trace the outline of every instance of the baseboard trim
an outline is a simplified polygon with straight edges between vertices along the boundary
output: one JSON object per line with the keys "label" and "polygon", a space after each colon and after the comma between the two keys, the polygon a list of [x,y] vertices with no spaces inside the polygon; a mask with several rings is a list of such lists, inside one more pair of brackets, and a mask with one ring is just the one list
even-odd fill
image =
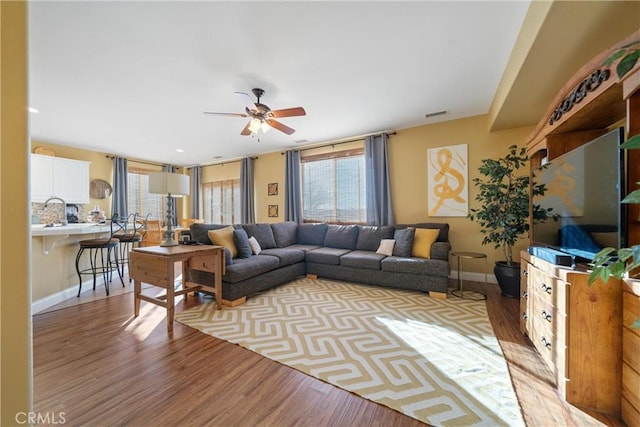
{"label": "baseboard trim", "polygon": [[[35,301],[31,305],[31,310],[32,314],[37,314],[42,311],[47,309],[66,300],[77,296],[78,286],[72,286],[63,290]],[[83,282],[83,289],[86,286],[93,286],[93,280],[88,280],[90,281]],[[99,287],[97,283],[96,288]],[[101,281],[99,284],[102,285]]]}
{"label": "baseboard trim", "polygon": [[[472,272],[466,272],[462,271],[462,279],[465,281],[472,281],[476,282],[497,284],[498,283],[496,279],[494,274],[488,273],[486,274],[486,278],[484,273]],[[456,280],[458,279],[458,274],[457,270],[452,269],[449,278]]]}

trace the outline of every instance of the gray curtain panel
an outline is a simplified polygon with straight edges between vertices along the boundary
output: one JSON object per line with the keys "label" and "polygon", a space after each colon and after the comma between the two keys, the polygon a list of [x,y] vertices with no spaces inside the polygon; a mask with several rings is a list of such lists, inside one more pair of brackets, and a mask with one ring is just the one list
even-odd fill
{"label": "gray curtain panel", "polygon": [[190,187],[191,201],[191,218],[199,219],[201,216],[201,194],[200,190],[202,178],[202,167],[196,166],[191,169]]}
{"label": "gray curtain panel", "polygon": [[387,134],[367,136],[365,139],[365,161],[366,175],[367,221],[369,225],[394,225],[394,221],[388,167]]}
{"label": "gray curtain panel", "polygon": [[[177,227],[177,215],[176,202],[176,198],[172,196],[172,205],[171,203],[172,211],[172,226]],[[177,170],[177,168],[171,165],[163,165],[163,172],[175,173]]]}
{"label": "gray curtain panel", "polygon": [[285,189],[285,221],[294,221],[298,223],[302,223],[303,219],[302,201],[301,178],[300,152],[296,150],[286,151]]}
{"label": "gray curtain panel", "polygon": [[253,158],[248,157],[241,160],[240,181],[241,207],[241,222],[245,224],[255,223],[254,191],[254,185]]}
{"label": "gray curtain panel", "polygon": [[116,213],[119,218],[127,218],[128,214],[128,167],[126,158],[114,157],[113,160],[113,180],[112,203],[111,213],[112,211],[112,218]]}

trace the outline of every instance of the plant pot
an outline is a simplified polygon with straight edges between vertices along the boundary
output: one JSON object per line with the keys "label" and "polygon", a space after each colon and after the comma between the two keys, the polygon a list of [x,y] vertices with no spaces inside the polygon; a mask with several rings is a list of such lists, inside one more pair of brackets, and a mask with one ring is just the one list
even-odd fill
{"label": "plant pot", "polygon": [[494,269],[494,273],[501,290],[501,294],[506,297],[515,298],[520,298],[520,263],[513,263],[510,265],[505,261],[496,261]]}

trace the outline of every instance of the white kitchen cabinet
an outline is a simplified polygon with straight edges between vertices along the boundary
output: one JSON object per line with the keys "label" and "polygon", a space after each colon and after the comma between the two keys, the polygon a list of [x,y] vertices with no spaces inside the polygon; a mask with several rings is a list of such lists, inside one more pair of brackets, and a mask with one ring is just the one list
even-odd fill
{"label": "white kitchen cabinet", "polygon": [[87,204],[90,202],[89,197],[89,162],[55,157],[31,154],[31,202],[45,202],[49,197],[56,196],[61,198],[69,204]]}

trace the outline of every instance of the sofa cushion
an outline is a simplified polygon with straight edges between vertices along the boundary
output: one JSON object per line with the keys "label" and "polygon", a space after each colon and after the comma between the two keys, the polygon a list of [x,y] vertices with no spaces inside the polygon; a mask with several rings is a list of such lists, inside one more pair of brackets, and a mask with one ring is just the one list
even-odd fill
{"label": "sofa cushion", "polygon": [[295,244],[287,247],[287,248],[292,249],[297,249],[302,251],[306,253],[306,252],[320,248],[321,246],[314,245],[300,244]]}
{"label": "sofa cushion", "polygon": [[326,233],[323,246],[333,248],[356,250],[356,245],[358,233],[358,226],[354,225],[335,225],[329,225]]}
{"label": "sofa cushion", "polygon": [[415,227],[408,227],[403,229],[396,229],[394,233],[394,237],[395,243],[393,251],[393,256],[406,257],[411,257],[411,252],[412,250],[415,231]]}
{"label": "sofa cushion", "polygon": [[298,227],[298,243],[301,244],[306,245],[323,246],[326,233],[328,228],[328,224],[324,223],[309,223],[307,224],[300,224]]}
{"label": "sofa cushion", "polygon": [[392,256],[394,247],[395,245],[395,240],[393,239],[382,239],[380,243],[380,245],[376,251],[376,254],[379,254],[387,256]]}
{"label": "sofa cushion", "polygon": [[331,248],[327,247],[321,247],[321,248],[310,251],[305,254],[305,258],[307,262],[312,263],[335,265],[340,265],[340,257],[350,252],[350,249]]}
{"label": "sofa cushion", "polygon": [[393,239],[395,227],[389,226],[357,226],[358,230],[357,241],[355,249],[365,251],[376,251],[379,247],[382,239]]}
{"label": "sofa cushion", "polygon": [[208,230],[214,230],[223,228],[228,227],[228,225],[220,224],[211,224],[195,223],[190,225],[190,231],[191,239],[203,244],[211,244],[211,241],[208,236]]}
{"label": "sofa cushion", "polygon": [[237,250],[237,254],[238,258],[248,258],[253,255],[251,246],[249,242],[249,238],[245,230],[241,228],[238,228],[233,231],[234,242],[236,246]]}
{"label": "sofa cushion", "polygon": [[435,229],[418,228],[415,232],[414,237],[412,251],[412,257],[418,257],[427,259],[431,258],[431,245],[438,239],[439,230]]}
{"label": "sofa cushion", "polygon": [[273,248],[261,251],[261,254],[274,256],[279,259],[279,266],[282,267],[304,261],[305,259],[305,254],[302,250],[286,248]]}
{"label": "sofa cushion", "polygon": [[298,237],[297,235],[298,231],[298,225],[296,222],[288,221],[287,222],[277,223],[271,224],[272,231],[275,239],[276,247],[281,248],[289,246],[298,243]]}
{"label": "sofa cushion", "polygon": [[262,223],[260,224],[243,224],[242,226],[245,230],[249,236],[255,237],[259,244],[262,249],[276,248],[276,244],[274,236],[270,224],[266,223]]}
{"label": "sofa cushion", "polygon": [[225,268],[225,272],[223,279],[225,282],[234,283],[254,277],[258,275],[279,268],[279,260],[277,257],[265,255],[256,255],[249,258],[236,258],[233,263]]}
{"label": "sofa cushion", "polygon": [[340,265],[348,267],[352,267],[373,270],[381,270],[380,263],[385,257],[385,255],[374,253],[376,252],[355,250],[340,257]]}
{"label": "sofa cushion", "polygon": [[394,256],[384,258],[380,263],[382,271],[401,273],[419,274],[423,275],[440,276],[448,276],[450,272],[449,264],[447,261],[437,260],[432,260],[421,258],[413,258],[395,257]]}
{"label": "sofa cushion", "polygon": [[229,249],[233,258],[237,257],[237,249],[234,240],[234,228],[231,226],[223,228],[214,230],[209,230],[208,234],[211,244],[225,247]]}

